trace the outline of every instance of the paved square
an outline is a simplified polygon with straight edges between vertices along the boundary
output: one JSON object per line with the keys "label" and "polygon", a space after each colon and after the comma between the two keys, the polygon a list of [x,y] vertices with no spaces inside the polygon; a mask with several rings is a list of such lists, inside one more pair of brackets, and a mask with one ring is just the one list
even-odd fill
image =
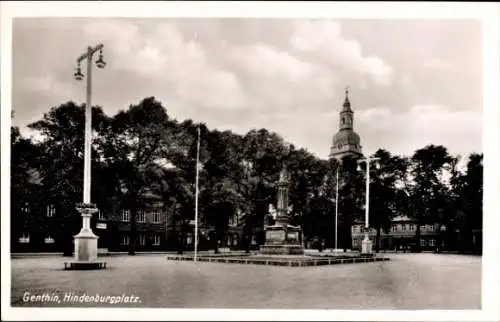
{"label": "paved square", "polygon": [[[63,271],[64,263],[67,258],[53,257],[12,259],[12,298],[12,306],[100,306],[183,308],[289,308],[374,309],[481,309],[481,257],[453,255],[419,254],[384,254],[391,257],[391,261],[371,263],[297,268],[286,267],[242,265],[216,263],[167,261],[165,255],[110,256],[106,258],[110,269],[95,271]],[[137,298],[137,303],[102,304],[62,302],[65,294],[74,297],[84,294],[91,295]],[[27,291],[32,295],[40,295],[44,293],[57,294],[62,303],[46,302],[23,302],[23,296]]]}

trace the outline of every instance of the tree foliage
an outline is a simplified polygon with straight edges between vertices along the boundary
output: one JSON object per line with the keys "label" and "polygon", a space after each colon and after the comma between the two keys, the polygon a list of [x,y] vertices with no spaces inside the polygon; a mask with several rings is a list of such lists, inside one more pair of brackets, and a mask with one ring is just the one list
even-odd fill
{"label": "tree foliage", "polygon": [[[261,243],[263,239],[262,232],[270,204],[276,207],[277,183],[280,171],[286,166],[291,175],[289,190],[290,224],[301,226],[306,239],[315,239],[332,248],[336,236],[341,248],[351,248],[351,225],[356,221],[364,222],[366,169],[358,170],[358,158],[346,157],[340,161],[320,159],[303,148],[298,148],[287,142],[278,134],[266,129],[254,129],[242,135],[221,129],[209,129],[205,124],[172,119],[163,105],[153,97],[148,97],[113,116],[107,116],[100,107],[92,107],[92,127],[94,131],[92,146],[92,199],[104,212],[112,209],[117,205],[131,210],[130,254],[134,254],[136,246],[136,212],[148,201],[141,198],[144,194],[151,193],[161,198],[179,233],[174,241],[181,252],[189,223],[194,217],[195,183],[197,163],[198,131],[200,132],[199,169],[199,209],[200,225],[211,228],[214,232],[212,241],[215,251],[229,230],[229,222],[237,215],[242,214],[239,225],[243,232],[243,245],[249,250],[250,242],[254,237]],[[377,229],[377,239],[382,231],[388,231],[392,217],[404,213],[417,221],[417,237],[421,224],[429,223],[457,228],[466,233],[482,227],[482,154],[470,154],[465,172],[458,169],[459,157],[450,155],[444,146],[430,145],[415,151],[411,157],[394,155],[380,148],[373,156],[380,158],[380,168],[370,167],[370,225]],[[51,109],[38,121],[29,125],[43,137],[41,143],[22,137],[18,128],[11,128],[12,161],[11,166],[12,209],[20,209],[26,201],[32,202],[35,194],[42,203],[56,203],[59,230],[67,241],[79,230],[81,220],[74,206],[82,200],[84,124],[84,106],[69,102]],[[14,217],[12,223],[19,231],[26,222],[38,222],[32,218]],[[334,235],[335,206],[339,209],[339,236]],[[335,202],[337,183],[339,192],[338,206]],[[41,219],[37,225],[45,225]],[[339,182],[335,179],[338,170]]]}

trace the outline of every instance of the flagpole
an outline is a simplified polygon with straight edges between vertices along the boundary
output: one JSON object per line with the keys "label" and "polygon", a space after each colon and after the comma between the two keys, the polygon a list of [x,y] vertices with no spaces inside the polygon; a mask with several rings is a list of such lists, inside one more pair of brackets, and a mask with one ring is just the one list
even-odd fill
{"label": "flagpole", "polygon": [[336,177],[336,193],[335,212],[335,250],[339,249],[338,248],[338,224],[338,202],[339,190],[338,192],[339,184],[339,167],[341,166],[337,166]]}
{"label": "flagpole", "polygon": [[198,239],[198,196],[199,190],[198,186],[199,176],[199,161],[200,139],[200,128],[198,125],[197,132],[198,135],[197,140],[197,144],[196,165],[196,172],[195,193],[195,230],[194,259],[195,263],[197,261]]}

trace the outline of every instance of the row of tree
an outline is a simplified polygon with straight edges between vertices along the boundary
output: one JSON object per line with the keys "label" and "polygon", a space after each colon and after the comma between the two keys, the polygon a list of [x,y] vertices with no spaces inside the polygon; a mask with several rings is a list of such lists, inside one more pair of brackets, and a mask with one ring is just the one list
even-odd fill
{"label": "row of tree", "polygon": [[[243,136],[229,131],[211,130],[204,124],[186,120],[181,122],[170,117],[165,107],[152,96],[111,117],[105,114],[101,107],[93,107],[92,127],[94,131],[92,147],[92,200],[104,212],[112,208],[118,200],[131,211],[130,254],[134,254],[136,242],[136,213],[140,206],[140,197],[148,190],[161,197],[169,212],[181,220],[181,234],[187,230],[188,222],[194,218],[194,198],[196,167],[197,131],[200,130],[200,190],[199,201],[200,217],[204,223],[214,228],[216,240],[221,240],[227,231],[230,218],[241,212],[244,244],[248,248],[253,234],[262,227],[270,205],[275,203],[279,172],[285,164],[291,173],[291,180],[289,201],[292,207],[290,218],[292,224],[301,224],[305,237],[323,240],[328,246],[334,239],[334,228],[336,171],[339,170],[339,242],[345,249],[351,246],[351,223],[363,217],[365,192],[364,171],[357,171],[357,160],[348,156],[341,161],[320,159],[302,148],[297,149],[277,134],[264,129],[250,131]],[[463,232],[482,227],[482,154],[470,154],[465,171],[457,167],[460,157],[450,155],[445,147],[430,145],[416,151],[411,157],[398,156],[380,148],[374,155],[380,158],[380,168],[371,168],[370,212],[371,226],[377,229],[377,239],[383,229],[388,231],[392,217],[404,213],[418,222],[417,235],[421,224],[428,223],[457,227]],[[36,199],[57,204],[64,210],[59,212],[57,223],[68,240],[79,228],[79,217],[74,205],[81,202],[83,181],[84,106],[68,102],[50,109],[40,120],[29,125],[32,130],[36,130],[43,139],[35,141],[22,136],[16,127],[11,128],[12,157],[11,170],[12,230],[24,225],[44,225],[36,218],[21,218],[17,210]]]}

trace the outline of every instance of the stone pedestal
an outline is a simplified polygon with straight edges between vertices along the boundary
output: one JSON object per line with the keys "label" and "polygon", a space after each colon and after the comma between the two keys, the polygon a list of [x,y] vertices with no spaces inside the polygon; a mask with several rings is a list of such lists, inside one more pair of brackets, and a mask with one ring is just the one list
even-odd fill
{"label": "stone pedestal", "polygon": [[362,242],[361,254],[372,254],[372,246],[373,248],[372,242],[369,238],[369,237],[368,233],[365,233],[364,238]]}
{"label": "stone pedestal", "polygon": [[304,249],[301,243],[299,236],[300,232],[300,228],[286,224],[284,225],[275,225],[266,227],[265,230],[266,237],[265,244],[260,247],[260,254],[277,255],[297,255],[304,254]]}
{"label": "stone pedestal", "polygon": [[[74,236],[75,240],[75,260],[80,261],[93,261],[97,260],[97,246],[98,236],[95,235],[89,227],[83,226],[78,235]],[[91,216],[90,214],[82,214],[83,220],[85,222],[90,222]]]}
{"label": "stone pedestal", "polygon": [[82,214],[82,220],[83,222],[81,231],[74,238],[75,251],[74,252],[75,261],[67,262],[65,264],[65,269],[85,270],[92,269],[100,269],[106,267],[106,263],[98,260],[98,250],[97,245],[98,237],[92,231],[90,225],[90,221],[93,213],[97,212],[97,209],[91,204],[86,204],[77,206],[78,211]]}

